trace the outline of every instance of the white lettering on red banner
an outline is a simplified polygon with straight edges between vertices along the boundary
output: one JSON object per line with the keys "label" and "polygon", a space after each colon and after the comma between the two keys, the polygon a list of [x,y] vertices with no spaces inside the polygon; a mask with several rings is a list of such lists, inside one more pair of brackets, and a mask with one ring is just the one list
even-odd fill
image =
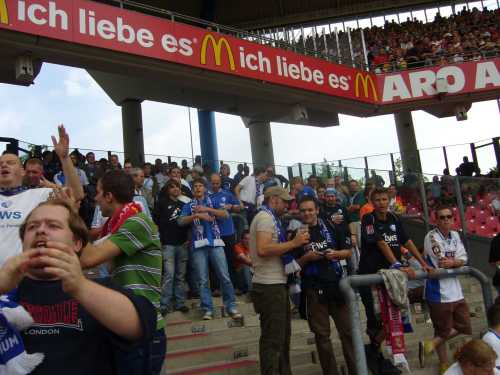
{"label": "white lettering on red banner", "polygon": [[0,28],[74,43],[132,54],[258,80],[374,104],[388,104],[434,97],[438,94],[436,84],[446,82],[446,95],[464,94],[476,91],[497,89],[500,85],[499,58],[486,61],[472,62],[384,75],[377,75],[342,65],[280,49],[254,43],[193,26],[85,0],[0,0]]}

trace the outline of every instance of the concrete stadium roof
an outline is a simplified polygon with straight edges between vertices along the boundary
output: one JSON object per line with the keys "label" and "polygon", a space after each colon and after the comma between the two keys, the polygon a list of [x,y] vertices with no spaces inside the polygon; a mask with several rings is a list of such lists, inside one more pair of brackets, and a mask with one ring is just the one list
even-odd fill
{"label": "concrete stadium roof", "polygon": [[[249,30],[256,29],[281,27],[290,25],[309,24],[327,20],[331,21],[359,16],[369,16],[382,13],[388,13],[410,7],[434,7],[448,5],[454,1],[412,0],[283,0],[257,0],[245,1],[223,0],[201,0],[183,1],[173,0],[169,1],[159,0],[135,0],[134,2],[169,10],[198,18],[209,19],[213,17],[212,21],[220,24]],[[112,2],[117,0],[105,0],[102,2]]]}

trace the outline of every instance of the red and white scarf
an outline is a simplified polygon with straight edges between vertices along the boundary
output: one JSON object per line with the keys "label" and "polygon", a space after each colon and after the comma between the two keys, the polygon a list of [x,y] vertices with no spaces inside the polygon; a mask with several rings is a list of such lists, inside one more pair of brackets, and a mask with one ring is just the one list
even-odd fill
{"label": "red and white scarf", "polygon": [[387,290],[384,286],[377,286],[373,288],[376,295],[375,306],[380,308],[380,316],[382,321],[385,339],[386,341],[386,349],[392,354],[394,365],[398,367],[403,367],[409,370],[409,366],[405,357],[406,347],[405,349],[404,329],[401,312],[400,308],[393,303],[389,297]]}
{"label": "red and white scarf", "polygon": [[140,205],[134,202],[129,202],[131,203],[126,204],[120,209],[115,210],[114,214],[106,221],[101,231],[100,236],[101,238],[107,236],[107,235],[116,233],[126,220],[131,217],[143,211]]}

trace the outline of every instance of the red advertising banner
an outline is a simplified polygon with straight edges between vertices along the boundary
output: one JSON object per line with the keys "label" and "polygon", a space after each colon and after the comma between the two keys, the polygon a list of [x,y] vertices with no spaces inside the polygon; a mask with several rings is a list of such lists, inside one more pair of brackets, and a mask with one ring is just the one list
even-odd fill
{"label": "red advertising banner", "polygon": [[448,83],[448,93],[464,93],[500,87],[498,68],[500,59],[385,75],[376,75],[342,65],[334,64],[321,59],[305,56],[281,49],[265,46],[200,28],[94,2],[82,0],[0,0],[0,28],[101,48],[138,55],[292,87],[374,104],[387,104],[419,99],[436,95],[436,83],[444,77]]}
{"label": "red advertising banner", "polygon": [[[163,60],[221,72],[322,93],[374,103],[379,100],[373,75],[346,66],[333,64],[324,60],[305,56],[291,52],[254,43],[192,26],[90,1],[78,0],[0,0],[0,27],[21,32]],[[365,88],[355,88],[353,81],[361,81]]]}
{"label": "red advertising banner", "polygon": [[378,91],[382,93],[380,100],[382,104],[389,104],[428,98],[444,95],[462,94],[494,89],[500,87],[500,58],[495,59],[472,61],[454,65],[448,65],[433,67],[411,71],[405,71],[395,74],[388,74],[381,76],[377,76]]}

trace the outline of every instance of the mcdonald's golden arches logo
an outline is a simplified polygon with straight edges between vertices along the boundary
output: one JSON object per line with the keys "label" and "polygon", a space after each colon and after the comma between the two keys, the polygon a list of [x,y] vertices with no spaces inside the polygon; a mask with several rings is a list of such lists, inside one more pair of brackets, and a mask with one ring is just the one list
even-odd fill
{"label": "mcdonald's golden arches logo", "polygon": [[201,59],[200,61],[202,65],[206,65],[208,44],[210,42],[213,50],[215,61],[216,66],[222,66],[222,47],[224,47],[229,61],[230,69],[232,71],[236,70],[234,58],[231,48],[226,38],[222,37],[217,39],[211,34],[206,34],[202,40],[201,53]]}
{"label": "mcdonald's golden arches logo", "polygon": [[8,0],[0,0],[0,23],[5,24],[9,24],[9,18],[7,6],[6,1]]}
{"label": "mcdonald's golden arches logo", "polygon": [[360,96],[360,83],[363,90],[364,97],[369,99],[369,90],[371,87],[371,93],[374,100],[378,102],[378,95],[376,86],[371,75],[367,74],[366,75],[358,71],[355,78],[355,95],[358,99]]}

